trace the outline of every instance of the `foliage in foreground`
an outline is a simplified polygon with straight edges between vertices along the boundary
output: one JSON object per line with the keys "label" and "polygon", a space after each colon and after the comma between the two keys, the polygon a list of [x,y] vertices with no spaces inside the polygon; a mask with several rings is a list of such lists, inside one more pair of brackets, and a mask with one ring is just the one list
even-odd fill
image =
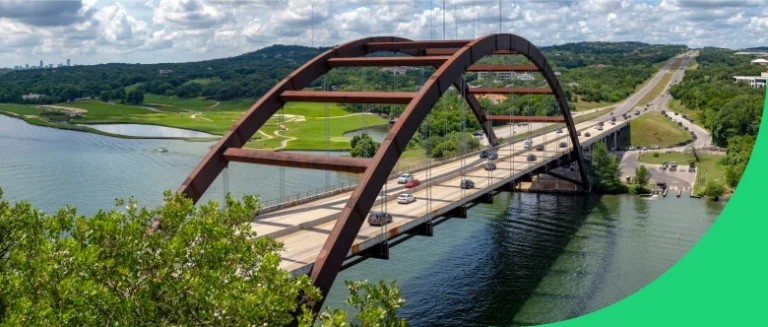
{"label": "foliage in foreground", "polygon": [[375,155],[381,143],[375,142],[368,134],[364,133],[360,135],[356,135],[351,139],[350,144],[350,155],[353,157],[371,158]]}
{"label": "foliage in foreground", "polygon": [[722,196],[725,192],[725,188],[723,184],[718,181],[714,180],[710,181],[708,181],[706,185],[704,190],[704,194],[710,197],[714,200],[717,201],[721,195]]}
{"label": "foliage in foreground", "polygon": [[628,192],[627,187],[621,181],[619,175],[618,162],[616,157],[609,155],[606,145],[598,141],[594,146],[592,156],[592,163],[590,171],[590,180],[593,191],[600,193],[615,194]]}
{"label": "foliage in foreground", "polygon": [[[154,211],[138,207],[134,199],[116,201],[124,209],[98,213],[92,217],[79,216],[75,208],[66,207],[49,216],[25,202],[11,204],[3,198],[0,191],[0,325],[72,326],[118,325],[125,326],[187,326],[191,325],[282,326],[290,323],[301,302],[307,308],[320,299],[320,294],[306,275],[293,279],[288,272],[279,269],[281,244],[270,238],[256,238],[249,225],[251,215],[259,206],[258,198],[246,195],[241,203],[228,196],[223,210],[213,201],[196,208],[189,199],[166,191],[164,204]],[[358,317],[368,327],[395,320],[394,311],[402,301],[396,288],[357,283],[350,300],[362,310]],[[344,326],[347,322],[336,319],[344,313],[338,310],[321,316],[319,322],[326,326]],[[301,316],[301,326],[312,325],[309,313]],[[156,217],[162,217],[155,232],[147,233]]]}
{"label": "foliage in foreground", "polygon": [[640,165],[635,171],[635,175],[633,180],[633,184],[630,186],[628,190],[630,194],[644,194],[651,193],[647,186],[650,181],[651,175],[650,171],[643,165]]}

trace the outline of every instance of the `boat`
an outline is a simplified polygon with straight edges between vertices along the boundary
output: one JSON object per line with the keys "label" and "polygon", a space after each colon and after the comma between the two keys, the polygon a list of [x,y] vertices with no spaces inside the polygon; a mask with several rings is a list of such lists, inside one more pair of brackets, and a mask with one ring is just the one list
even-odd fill
{"label": "boat", "polygon": [[164,148],[160,148],[156,151],[163,153],[168,152],[168,149]]}

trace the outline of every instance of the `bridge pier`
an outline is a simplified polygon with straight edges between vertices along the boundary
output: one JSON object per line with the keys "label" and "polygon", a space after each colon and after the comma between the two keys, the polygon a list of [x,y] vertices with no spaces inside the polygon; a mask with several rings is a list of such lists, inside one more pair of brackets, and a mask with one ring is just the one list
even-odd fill
{"label": "bridge pier", "polygon": [[466,219],[468,210],[469,209],[467,205],[462,205],[453,209],[445,215],[448,217],[451,218],[461,218]]}
{"label": "bridge pier", "polygon": [[427,236],[431,237],[434,236],[434,223],[432,220],[428,220],[428,221],[421,225],[417,228],[415,234],[418,235],[423,236]]}
{"label": "bridge pier", "polygon": [[370,250],[370,257],[378,259],[387,260],[390,258],[389,248],[389,244],[386,240],[373,247]]}
{"label": "bridge pier", "polygon": [[494,202],[494,196],[493,192],[489,192],[480,196],[478,199],[478,203],[489,204],[493,204]]}

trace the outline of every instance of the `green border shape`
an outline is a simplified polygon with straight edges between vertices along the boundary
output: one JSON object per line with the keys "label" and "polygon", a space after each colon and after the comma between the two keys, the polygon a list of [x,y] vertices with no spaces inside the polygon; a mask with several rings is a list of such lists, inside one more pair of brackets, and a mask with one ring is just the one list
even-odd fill
{"label": "green border shape", "polygon": [[[545,325],[557,327],[608,326],[768,326],[768,244],[768,211],[763,207],[758,207],[758,203],[768,200],[764,195],[768,179],[768,131],[761,123],[761,129],[746,170],[734,194],[719,217],[702,238],[682,259],[663,275],[639,291],[612,305],[592,313],[566,321]],[[763,118],[768,111],[768,88],[767,87]]]}

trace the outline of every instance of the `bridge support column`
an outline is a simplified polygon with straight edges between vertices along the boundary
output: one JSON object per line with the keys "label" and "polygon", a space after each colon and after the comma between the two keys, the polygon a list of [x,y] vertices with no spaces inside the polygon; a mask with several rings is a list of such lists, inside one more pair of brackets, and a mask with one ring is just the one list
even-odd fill
{"label": "bridge support column", "polygon": [[426,236],[430,236],[428,237],[434,236],[434,224],[432,220],[430,220],[419,226],[416,232],[417,235]]}
{"label": "bridge support column", "polygon": [[618,138],[618,131],[617,131],[613,133],[613,145],[614,149],[618,149],[618,142],[617,144]]}
{"label": "bridge support column", "polygon": [[378,244],[378,245],[371,248],[370,257],[373,258],[387,260],[390,258],[388,241],[384,241],[384,242]]}
{"label": "bridge support column", "polygon": [[452,210],[445,215],[449,217],[450,218],[467,218],[468,207],[466,205],[462,205]]}
{"label": "bridge support column", "polygon": [[478,199],[479,204],[480,203],[489,204],[493,204],[494,200],[493,194],[494,193],[490,192],[489,193],[481,195]]}

